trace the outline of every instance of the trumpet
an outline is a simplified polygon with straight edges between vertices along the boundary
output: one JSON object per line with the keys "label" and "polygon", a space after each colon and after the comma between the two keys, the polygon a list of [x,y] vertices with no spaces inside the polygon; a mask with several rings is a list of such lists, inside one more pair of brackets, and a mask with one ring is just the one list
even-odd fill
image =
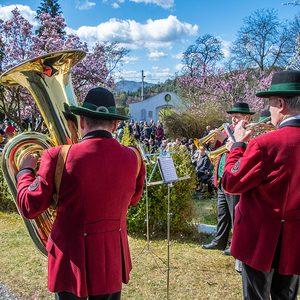
{"label": "trumpet", "polygon": [[[204,145],[211,141],[216,134],[217,133],[214,132],[210,133],[206,136],[200,139],[196,139],[196,137],[193,141],[198,150],[202,150],[204,149]],[[217,129],[221,131],[223,132],[224,130],[224,125],[222,125],[222,126]]]}
{"label": "trumpet", "polygon": [[[271,120],[271,116],[257,123],[251,123],[245,126],[245,129],[248,130],[254,128],[255,128],[255,130],[251,136],[250,140],[251,139],[260,135],[263,134],[273,131],[277,129],[272,123],[266,122],[270,120]],[[213,151],[208,151],[207,154],[209,158],[211,161],[213,160],[220,155],[221,155],[224,153],[229,152],[225,145],[224,145]]]}

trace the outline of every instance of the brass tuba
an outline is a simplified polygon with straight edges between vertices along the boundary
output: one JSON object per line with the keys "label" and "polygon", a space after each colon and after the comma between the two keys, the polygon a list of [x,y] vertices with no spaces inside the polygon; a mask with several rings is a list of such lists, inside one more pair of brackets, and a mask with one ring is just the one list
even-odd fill
{"label": "brass tuba", "polygon": [[[80,136],[74,121],[70,123],[68,116],[69,112],[67,111],[68,105],[78,105],[73,89],[71,79],[71,68],[85,57],[86,53],[81,50],[66,50],[43,55],[27,61],[9,70],[3,74],[0,79],[3,86],[15,86],[20,85],[28,89],[35,101],[48,128],[50,137],[41,133],[33,132],[25,132],[14,137],[3,149],[1,163],[3,174],[11,193],[13,199],[18,209],[16,198],[17,192],[17,183],[15,177],[18,172],[20,159],[29,153],[38,152],[43,152],[43,150],[59,145],[76,143]],[[33,220],[28,220],[23,217],[19,211],[29,235],[37,249],[44,255],[47,256],[46,246],[47,240],[51,230],[54,219],[54,217],[49,209]]]}

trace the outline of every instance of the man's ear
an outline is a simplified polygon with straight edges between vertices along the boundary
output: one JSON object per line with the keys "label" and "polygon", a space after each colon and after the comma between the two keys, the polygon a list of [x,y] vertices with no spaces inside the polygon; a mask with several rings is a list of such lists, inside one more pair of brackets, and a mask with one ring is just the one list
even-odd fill
{"label": "man's ear", "polygon": [[113,133],[116,129],[118,125],[118,120],[114,120],[113,125],[112,131]]}
{"label": "man's ear", "polygon": [[84,117],[83,116],[79,116],[79,125],[82,130],[84,127]]}
{"label": "man's ear", "polygon": [[278,98],[278,104],[279,112],[282,113],[286,108],[286,103],[284,99],[282,98]]}

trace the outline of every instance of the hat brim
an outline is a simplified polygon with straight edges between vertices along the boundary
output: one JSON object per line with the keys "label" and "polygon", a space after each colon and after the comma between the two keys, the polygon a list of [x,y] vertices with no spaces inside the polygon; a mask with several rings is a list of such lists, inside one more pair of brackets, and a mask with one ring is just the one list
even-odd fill
{"label": "hat brim", "polygon": [[229,114],[236,113],[247,114],[252,115],[256,113],[257,112],[252,112],[250,111],[248,112],[240,110],[227,110],[226,112]]}
{"label": "hat brim", "polygon": [[103,111],[94,111],[86,108],[75,106],[70,106],[69,109],[71,112],[77,115],[81,115],[87,117],[102,119],[113,120],[129,120],[129,117],[116,114],[101,112]]}
{"label": "hat brim", "polygon": [[263,91],[256,93],[256,96],[259,97],[264,98],[268,98],[272,96],[293,96],[300,95],[300,91],[298,90],[287,90],[283,91]]}
{"label": "hat brim", "polygon": [[270,117],[260,117],[258,121],[259,122],[261,122],[266,119]]}

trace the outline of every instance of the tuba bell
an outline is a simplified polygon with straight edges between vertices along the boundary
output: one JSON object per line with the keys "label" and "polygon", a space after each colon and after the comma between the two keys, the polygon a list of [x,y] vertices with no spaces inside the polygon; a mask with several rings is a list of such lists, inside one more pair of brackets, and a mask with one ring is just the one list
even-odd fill
{"label": "tuba bell", "polygon": [[17,188],[16,175],[19,170],[19,163],[21,158],[31,153],[37,152],[41,153],[46,149],[59,145],[76,143],[80,138],[80,134],[77,129],[78,120],[76,116],[72,115],[70,123],[70,114],[67,110],[69,105],[78,105],[73,89],[71,79],[71,68],[85,57],[86,53],[81,50],[65,50],[51,53],[29,60],[9,70],[3,74],[0,79],[3,86],[16,86],[20,85],[26,88],[32,95],[39,109],[49,131],[50,137],[44,134],[33,132],[25,132],[16,136],[8,142],[3,150],[2,155],[1,163],[3,175],[9,188],[14,201],[30,237],[35,246],[43,255],[47,256],[46,245],[55,217],[49,209],[33,220],[28,220],[23,217],[18,208],[16,199],[17,193]]}

